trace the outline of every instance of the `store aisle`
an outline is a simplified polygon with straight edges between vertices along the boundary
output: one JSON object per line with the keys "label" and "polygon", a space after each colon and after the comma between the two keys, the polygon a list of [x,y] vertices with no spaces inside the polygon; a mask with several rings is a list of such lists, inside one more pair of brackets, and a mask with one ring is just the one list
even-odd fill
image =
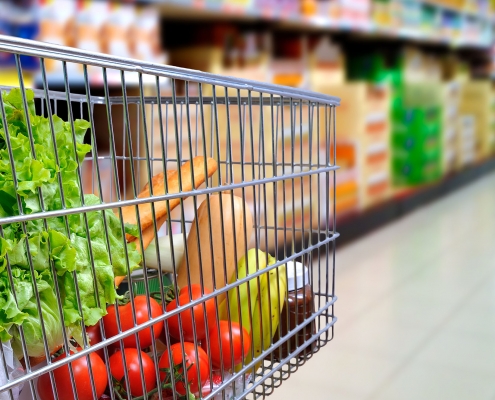
{"label": "store aisle", "polygon": [[339,319],[335,329],[335,339],[269,397],[273,400],[311,399],[356,400],[441,400],[446,399],[495,400],[495,173],[476,182],[391,224],[358,241],[337,250],[337,295],[336,314]]}

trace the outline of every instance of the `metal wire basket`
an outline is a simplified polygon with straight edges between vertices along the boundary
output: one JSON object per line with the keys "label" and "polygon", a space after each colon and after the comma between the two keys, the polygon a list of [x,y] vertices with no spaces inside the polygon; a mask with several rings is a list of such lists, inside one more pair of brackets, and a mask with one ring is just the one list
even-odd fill
{"label": "metal wire basket", "polygon": [[[23,385],[23,398],[97,398],[265,398],[333,337],[334,314],[335,230],[335,109],[339,99],[311,92],[109,56],[0,35],[0,50],[14,55],[19,86],[0,89],[0,320],[1,358],[0,391],[15,399]],[[27,89],[22,64],[23,55],[38,58],[40,66],[36,89]],[[127,293],[117,291],[123,280]]]}

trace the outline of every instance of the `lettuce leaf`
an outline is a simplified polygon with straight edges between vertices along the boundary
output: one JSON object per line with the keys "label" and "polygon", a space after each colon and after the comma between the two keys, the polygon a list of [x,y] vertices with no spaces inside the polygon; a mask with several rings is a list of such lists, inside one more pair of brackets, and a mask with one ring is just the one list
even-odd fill
{"label": "lettuce leaf", "polygon": [[[81,332],[81,322],[88,326],[94,325],[106,312],[106,304],[114,302],[117,297],[113,279],[118,275],[126,275],[128,267],[132,271],[139,267],[141,257],[134,244],[126,245],[120,221],[110,210],[86,213],[89,232],[82,214],[46,219],[37,219],[26,223],[26,229],[19,223],[3,225],[3,236],[0,240],[0,340],[4,341],[12,338],[14,350],[21,356],[19,326],[23,325],[29,356],[44,355],[41,325],[35,297],[34,286],[38,288],[44,325],[49,346],[56,346],[62,343],[63,326],[55,291],[56,284],[60,290],[62,310],[65,326],[69,332]],[[82,206],[82,198],[87,206],[100,204],[100,199],[93,195],[83,195],[79,182],[78,167],[92,147],[83,141],[90,124],[84,120],[74,120],[74,135],[70,124],[53,115],[53,136],[49,119],[35,114],[34,92],[27,90],[26,96],[34,150],[33,154],[21,90],[13,89],[3,95],[9,137],[17,183],[16,189],[7,143],[7,132],[0,117],[0,217],[20,215],[17,194],[21,200],[23,212],[27,214],[40,213],[43,207],[49,211]],[[10,287],[7,268],[7,257],[10,265],[15,288]],[[136,232],[138,227],[126,225],[125,232]],[[33,280],[30,271],[31,265],[36,273]],[[13,289],[17,299],[16,305]]]}
{"label": "lettuce leaf", "polygon": [[[23,318],[22,325],[28,353],[32,357],[40,357],[45,355],[41,321],[39,315],[35,297],[33,281],[30,272],[20,268],[12,268],[12,274],[14,278],[15,291],[18,295],[17,297],[18,307],[23,310]],[[35,281],[39,296],[48,347],[52,349],[63,343],[63,327],[60,321],[56,297],[53,288],[55,283],[48,269],[40,273],[35,273]],[[22,355],[22,344],[19,333],[18,324],[14,324],[12,331],[12,346],[16,355]],[[0,281],[4,280],[7,274],[3,273],[0,277]]]}

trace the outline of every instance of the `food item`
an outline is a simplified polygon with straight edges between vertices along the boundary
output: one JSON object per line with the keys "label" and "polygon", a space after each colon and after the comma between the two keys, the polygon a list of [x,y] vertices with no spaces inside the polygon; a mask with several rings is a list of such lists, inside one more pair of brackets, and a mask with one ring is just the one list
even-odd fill
{"label": "food item", "polygon": [[[196,340],[203,340],[206,336],[207,329],[212,327],[215,322],[216,313],[215,300],[216,299],[212,298],[208,300],[180,313],[182,326],[179,325],[179,319],[177,314],[168,319],[168,324],[170,335],[179,340],[181,332],[185,341],[193,342],[195,337],[194,334],[194,327],[196,334]],[[202,297],[201,288],[200,284],[193,284],[190,291],[187,286],[181,289],[178,299],[180,306],[190,303],[190,292],[192,300],[196,300]],[[176,309],[177,305],[175,299],[167,305],[166,311],[170,312]],[[205,311],[208,322],[208,327],[205,320]],[[211,293],[205,289],[204,294]],[[194,314],[194,324],[192,317]]]}
{"label": "food item", "polygon": [[[62,342],[63,325],[61,321],[55,291],[56,284],[60,289],[64,321],[69,334],[82,343],[81,319],[88,326],[96,324],[106,312],[106,303],[113,303],[116,298],[114,276],[125,274],[127,267],[120,221],[109,211],[87,212],[88,233],[83,214],[79,214],[28,221],[24,225],[17,223],[3,225],[3,236],[0,240],[0,307],[5,311],[0,317],[0,341],[11,340],[17,357],[22,358],[22,346],[18,326],[23,325],[28,355],[32,357],[45,357],[41,324],[35,296],[35,286],[40,296],[41,313],[44,322],[49,350],[58,349]],[[76,142],[74,144],[71,123],[62,121],[56,114],[52,118],[56,144],[56,153],[49,119],[36,115],[33,92],[26,89],[27,110],[24,110],[22,93],[18,88],[2,94],[17,183],[15,187],[10,160],[5,126],[0,118],[0,217],[19,216],[18,194],[25,214],[41,213],[42,209],[50,211],[82,206],[82,190],[79,184],[77,169],[92,146],[84,143],[84,138],[90,125],[87,121],[76,119],[73,123]],[[133,245],[129,245],[127,250],[131,270],[137,269],[142,258]],[[85,195],[84,205],[98,205],[100,201],[95,195]],[[7,268],[7,255],[11,267],[14,289],[10,285]],[[28,113],[34,147],[32,150],[26,114]],[[92,268],[88,267],[92,261],[95,268],[97,287],[95,291]],[[105,215],[110,247],[108,252],[103,215]],[[135,232],[135,227],[128,225],[126,230],[131,233]],[[64,194],[63,203],[59,183],[59,177]],[[74,278],[74,271],[78,282],[78,295]],[[17,305],[13,297],[13,289],[16,293]],[[78,297],[83,315],[79,312]],[[70,230],[70,235],[66,229],[66,222]],[[34,270],[34,277],[31,271],[31,264]]]}
{"label": "food item", "polygon": [[[228,292],[230,309],[230,317],[232,321],[239,322],[242,318],[242,325],[250,334],[251,330],[251,323],[255,308],[258,308],[259,297],[259,293],[262,287],[266,286],[267,275],[263,274],[257,278],[253,278],[247,282],[238,286],[239,290],[239,298],[237,295],[237,289],[232,289]],[[250,249],[247,254],[247,259],[244,255],[239,261],[237,271],[238,278],[242,279],[263,269],[269,264],[271,264],[276,260],[269,254],[256,249]],[[223,301],[220,306],[220,318],[226,320],[228,316],[226,307],[228,302]],[[237,279],[236,274],[232,274],[230,283],[234,283]]]}
{"label": "food item", "polygon": [[[189,284],[188,275],[191,283],[200,283],[201,271],[203,278],[204,287],[212,291],[224,287],[236,270],[237,261],[245,255],[246,245],[249,245],[253,224],[251,212],[244,204],[241,198],[228,193],[210,196],[209,200],[210,212],[208,212],[208,199],[201,204],[197,211],[197,218],[198,231],[194,222],[187,239],[188,259],[183,258],[178,273],[177,283],[181,288]],[[221,300],[226,296],[222,295],[218,297]],[[213,256],[211,252],[211,244],[213,248]],[[197,248],[199,239],[200,249]],[[210,227],[209,218],[212,222]]]}
{"label": "food item", "polygon": [[[313,315],[314,311],[314,296],[311,284],[310,284],[308,268],[298,262],[287,262],[288,289],[288,295],[287,302],[281,313],[281,319],[279,327],[275,335],[274,340],[279,340],[281,336],[285,336],[290,331],[305,323],[305,320]],[[276,360],[280,360],[289,356],[290,353],[302,347],[307,347],[306,343],[316,331],[314,319],[307,327],[301,330],[285,342],[273,353]],[[304,357],[309,354],[315,346],[313,342],[309,347],[299,354],[299,357]]]}
{"label": "food item", "polygon": [[[281,311],[285,302],[287,290],[286,267],[287,266],[283,265],[269,271],[268,281],[266,286],[261,289],[260,296],[261,310],[257,306],[253,315],[253,321],[260,322],[259,313],[261,311],[262,321],[262,325],[253,326],[253,343],[254,357],[258,356],[271,345],[271,340],[274,336],[276,332],[280,321]],[[255,371],[261,366],[261,360],[255,366]],[[246,362],[250,362],[250,353],[248,355]],[[277,261],[275,259],[270,265]]]}
{"label": "food item", "polygon": [[[209,332],[210,350],[209,354],[213,367],[217,369],[221,369],[223,364],[224,369],[229,370],[241,363],[244,357],[248,355],[251,347],[251,338],[246,329],[236,322],[232,322],[230,327],[228,321],[219,321],[219,324],[214,326]],[[207,352],[207,344],[205,343],[203,347]]]}
{"label": "food item", "polygon": [[[215,160],[210,158],[206,158],[206,172],[204,167],[205,163],[205,158],[201,156],[193,158],[192,162],[187,162],[182,165],[180,170],[181,180],[181,185],[179,185],[179,175],[178,171],[167,171],[167,187],[165,186],[164,173],[159,173],[152,178],[153,196],[157,196],[164,195],[167,188],[167,194],[171,194],[190,191],[194,188],[198,187],[217,170],[217,164]],[[138,234],[129,232],[126,236],[128,243],[135,243],[137,249],[141,249],[141,239],[143,243],[143,252],[153,240],[155,231],[153,224],[153,215],[150,203],[146,203],[138,206],[142,236],[142,239],[137,238]],[[167,204],[164,200],[163,202],[156,202],[154,207],[155,211],[156,225],[157,231],[166,220],[168,215]],[[122,217],[125,222],[132,225],[137,223],[135,206],[122,207]],[[146,198],[150,197],[149,185],[146,185],[143,190],[138,196],[138,198]],[[176,206],[180,204],[180,199],[173,199],[169,201],[169,210],[172,211]],[[126,278],[123,276],[118,276],[115,280],[116,287]],[[194,181],[191,180],[191,169],[194,169]]]}
{"label": "food item", "polygon": [[[77,394],[78,400],[92,400],[93,396],[91,382],[91,378],[86,356],[84,356],[70,363],[72,368]],[[91,372],[95,386],[97,398],[101,397],[105,391],[108,381],[108,377],[105,365],[101,358],[95,353],[90,353],[89,358],[90,360]],[[69,400],[75,398],[72,387],[69,369],[68,365],[63,365],[53,370],[53,374],[58,396],[59,399]],[[49,373],[40,376],[37,382],[37,390],[41,400],[53,400],[55,397],[52,388]],[[65,353],[53,360],[56,361],[65,358]]]}
{"label": "food item", "polygon": [[[141,239],[145,250],[153,241],[155,232],[156,231],[152,223],[147,229],[142,228],[141,235],[142,239],[135,237],[127,237],[128,241],[136,244],[136,249],[141,250]],[[160,172],[152,177],[152,181],[153,195],[163,195],[164,181],[164,173]],[[149,187],[149,183],[147,183],[137,197],[140,198],[145,198],[151,196]],[[157,232],[167,219],[167,215],[165,215],[160,218],[157,217],[156,223],[155,223]],[[178,171],[170,170],[167,173],[167,181],[176,175]],[[128,222],[125,218],[131,214],[123,211],[124,222]]]}
{"label": "food item", "polygon": [[[183,343],[184,348],[187,381],[183,378],[180,382],[175,381],[175,391],[181,395],[187,394],[186,383],[189,387],[189,391],[196,394],[209,377],[210,371],[208,357],[202,348],[198,346],[198,350],[196,354],[195,344],[188,342]],[[179,366],[179,372],[184,374],[182,347],[181,343],[178,343],[170,346],[170,350],[172,357],[172,362],[173,366]],[[169,353],[167,349],[160,358],[159,365],[160,370],[164,368],[172,369],[169,357]],[[161,372],[160,376],[161,382],[165,379],[167,372]],[[198,382],[198,371],[200,380]]]}
{"label": "food item", "polygon": [[[139,325],[149,321],[148,312],[148,300],[150,303],[151,317],[156,318],[163,314],[162,307],[157,301],[152,298],[148,298],[143,295],[137,295],[132,301],[136,315],[136,324]],[[117,317],[114,304],[107,308],[108,313],[103,318],[105,333],[107,338],[113,337],[119,333],[117,321]],[[122,332],[126,331],[134,327],[131,301],[123,306],[119,306],[119,319]],[[151,328],[145,328],[138,332],[140,349],[144,349],[152,345],[152,337]],[[137,344],[135,335],[131,335],[123,338],[124,348],[136,348]],[[153,325],[153,335],[157,339],[163,328],[163,321],[160,321]],[[110,346],[114,348],[119,347],[119,341]]]}
{"label": "food item", "polygon": [[[229,294],[229,303],[231,320],[237,322],[242,319],[242,325],[252,336],[252,345],[254,357],[258,357],[263,351],[268,348],[279,324],[281,310],[285,301],[287,288],[286,281],[285,264],[259,276],[259,286],[258,279],[253,277],[249,282],[239,285],[239,293],[240,303],[237,299],[237,289],[230,289]],[[239,261],[238,270],[239,278],[244,278],[275,263],[276,259],[269,254],[256,249],[249,249],[247,259],[243,258]],[[227,319],[227,305],[225,301],[220,304],[220,319]],[[252,359],[252,352],[247,352],[244,361],[248,364]],[[233,276],[230,282],[235,282],[237,276]],[[259,368],[261,362],[257,362],[255,370]]]}
{"label": "food item", "polygon": [[[153,195],[156,196],[167,194],[175,194],[181,192],[189,192],[194,188],[198,188],[209,177],[217,170],[217,164],[215,160],[211,158],[206,158],[206,172],[205,169],[205,158],[201,156],[193,158],[192,162],[186,162],[181,167],[181,185],[179,185],[179,175],[178,171],[170,171],[167,175],[167,192],[165,192],[165,185],[163,180],[156,179],[156,186],[152,180],[153,190]],[[138,205],[140,220],[140,225],[143,232],[153,225],[153,217],[150,203]],[[131,224],[137,224],[135,205],[122,207],[123,220]],[[165,201],[160,202],[155,202],[155,217],[157,221],[167,216],[167,205]],[[169,200],[170,211],[180,203],[180,198]],[[149,197],[149,191],[145,190],[137,197],[142,198]],[[129,233],[126,240],[130,241],[134,240],[135,236]],[[191,169],[193,169],[194,177],[194,183],[191,179]]]}
{"label": "food item", "polygon": [[144,256],[147,268],[151,268],[166,272],[174,273],[174,264],[177,271],[178,269],[184,254],[185,249],[184,240],[184,235],[181,233],[172,235],[173,256],[170,244],[170,236],[163,236],[158,239],[159,250],[160,254],[160,260],[157,258],[155,241],[152,241],[145,251]]}
{"label": "food item", "polygon": [[[90,327],[86,327],[86,332],[88,339],[88,344],[91,345],[91,346],[101,342],[102,340],[100,325],[98,322],[96,325]],[[105,360],[104,349],[99,350],[95,352],[100,356],[102,360]]]}
{"label": "food item", "polygon": [[[136,349],[130,348],[124,349],[125,355],[125,369],[121,350],[111,356],[109,361],[111,374],[117,381],[121,382],[125,389],[125,370],[127,372],[130,388],[130,392],[134,397],[141,396],[146,392],[147,393],[155,388],[156,386],[155,364],[148,354]],[[143,375],[146,390],[144,392],[143,390],[141,378],[141,370]],[[139,361],[139,353],[140,351],[141,363]]]}

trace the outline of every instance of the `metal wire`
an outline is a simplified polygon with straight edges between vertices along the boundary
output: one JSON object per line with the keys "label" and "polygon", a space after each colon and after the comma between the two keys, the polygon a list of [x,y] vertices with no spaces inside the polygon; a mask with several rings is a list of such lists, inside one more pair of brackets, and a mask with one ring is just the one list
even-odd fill
{"label": "metal wire", "polygon": [[[42,182],[33,189],[41,209],[31,214],[19,186],[26,178],[16,167],[16,152],[11,140],[19,133],[9,118],[4,102],[13,87],[0,87],[0,161],[10,168],[18,211],[0,216],[0,236],[4,241],[13,240],[4,231],[18,225],[29,240],[30,227],[39,222],[48,233],[51,221],[60,220],[69,244],[78,239],[71,221],[79,217],[81,237],[87,242],[89,282],[75,270],[68,272],[74,284],[75,308],[81,333],[79,352],[71,352],[75,335],[66,326],[65,289],[57,271],[51,241],[47,241],[48,254],[47,269],[55,283],[53,288],[62,339],[63,358],[53,359],[41,296],[35,278],[34,250],[27,244],[24,248],[27,264],[22,267],[32,275],[33,301],[39,317],[45,363],[33,369],[39,360],[32,358],[22,324],[15,328],[25,368],[24,375],[0,383],[0,393],[10,391],[19,384],[28,383],[33,399],[38,397],[37,379],[47,373],[55,399],[79,397],[74,366],[78,359],[86,362],[92,397],[99,397],[91,354],[103,349],[105,368],[108,380],[106,392],[112,399],[131,398],[132,386],[140,385],[146,399],[157,392],[158,398],[179,397],[178,387],[200,386],[194,395],[199,399],[266,398],[333,337],[335,292],[336,186],[336,98],[301,90],[113,57],[0,35],[0,50],[15,54],[26,132],[33,160],[44,159],[43,151],[54,154],[53,188]],[[102,304],[102,270],[96,255],[104,253],[115,272],[117,259],[113,252],[118,245],[122,250],[124,276],[131,300],[138,294],[132,269],[134,245],[143,250],[153,242],[159,271],[157,275],[149,273],[149,254],[140,261],[143,268],[141,289],[146,297],[146,310],[142,313],[130,301],[130,328],[117,299],[114,304]],[[174,373],[168,374],[168,383],[176,390],[147,392],[143,353],[138,352],[139,375],[132,376],[126,367],[120,382],[113,380],[110,359],[115,349],[123,350],[131,337],[139,348],[149,330],[151,343],[144,350],[153,360],[155,385],[160,385],[165,372],[158,367],[163,356],[173,361],[182,372],[180,383]],[[86,335],[85,290],[92,293],[91,307],[104,313],[107,306],[115,308],[117,333],[112,337],[104,320],[98,322],[103,341],[91,344]],[[311,293],[312,301],[294,308],[288,302],[287,280],[296,270],[289,270],[289,262],[300,262],[310,271],[301,280]],[[70,150],[74,164],[74,183],[78,201],[72,204],[59,153],[63,150],[57,141],[60,120],[62,116],[71,139]],[[25,88],[20,55],[40,57],[42,88]],[[19,268],[18,262],[7,249],[0,279],[4,279],[17,307],[21,307],[14,268]],[[63,92],[53,90],[46,64],[47,59],[60,64],[63,77]],[[38,115],[48,120],[53,149],[39,147],[40,133],[36,125]],[[82,157],[76,115],[88,119],[90,128],[84,139],[92,148]],[[84,82],[82,94],[71,93],[72,64],[81,68]],[[95,68],[101,71],[103,95],[94,95],[87,68]],[[92,242],[94,233],[89,217],[96,214],[101,218],[103,248]],[[236,342],[222,339],[224,333],[233,338],[238,325],[249,337],[240,336],[241,360],[234,360]],[[57,373],[68,365],[70,393],[61,393]],[[152,278],[157,280],[161,315],[152,315]],[[165,273],[171,272],[175,309],[167,306]],[[200,296],[194,298],[192,289],[181,293],[175,276],[185,273],[187,289],[199,284]],[[201,368],[189,373],[190,364],[201,365],[203,348],[207,355],[207,384]],[[128,233],[127,216],[132,215],[139,234],[134,241]],[[188,355],[186,339],[189,318],[195,357]],[[60,199],[59,206],[45,207],[52,189]],[[219,366],[212,362],[215,342],[223,355]],[[173,234],[181,235],[183,260],[175,262],[181,251],[174,242]],[[223,317],[228,323],[228,332],[213,331]],[[100,199],[96,205],[84,196],[93,193]],[[38,113],[28,108],[32,92]],[[175,317],[179,327],[178,335],[170,329]],[[247,261],[246,272],[237,264],[242,257]],[[212,159],[217,170],[207,174]],[[0,367],[7,368],[3,349]],[[268,266],[269,254],[278,259]],[[216,375],[221,375],[221,384],[213,383]],[[199,232],[194,240],[190,240],[192,231]],[[201,323],[207,330],[200,338]],[[168,236],[166,249],[161,235]],[[208,304],[214,304],[214,313],[210,313]],[[132,361],[123,354],[123,364]],[[169,267],[161,259],[170,258]],[[202,205],[207,212],[199,215]]]}

